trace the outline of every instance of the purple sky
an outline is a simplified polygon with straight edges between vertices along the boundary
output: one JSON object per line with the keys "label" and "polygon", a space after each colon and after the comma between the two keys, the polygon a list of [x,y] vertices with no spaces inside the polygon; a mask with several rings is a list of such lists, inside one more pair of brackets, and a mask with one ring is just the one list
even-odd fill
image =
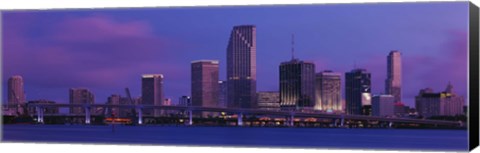
{"label": "purple sky", "polygon": [[295,33],[296,57],[315,62],[317,71],[329,69],[343,74],[353,69],[354,63],[360,68],[364,68],[372,73],[372,94],[383,92],[386,78],[386,57],[390,50],[401,50],[403,59],[403,98],[406,105],[414,106],[414,97],[420,89],[430,87],[437,91],[444,90],[450,80],[454,86],[454,90],[460,95],[467,97],[467,66],[468,2],[450,2],[448,3],[416,3],[316,5],[278,6],[157,8],[125,9],[62,10],[50,11],[7,11],[2,13],[3,95],[6,95],[6,85],[8,77],[21,74],[24,78],[27,100],[40,99],[48,99],[60,102],[68,102],[68,89],[72,87],[86,87],[95,93],[97,103],[106,102],[109,94],[118,94],[125,95],[124,88],[129,87],[134,97],[140,96],[141,74],[160,73],[165,75],[165,96],[176,102],[181,95],[190,95],[190,61],[201,59],[220,59],[220,79],[225,80],[226,49],[230,31],[234,25],[251,24],[257,25],[257,75],[258,91],[278,91],[278,66],[282,62],[290,59],[291,34]]}

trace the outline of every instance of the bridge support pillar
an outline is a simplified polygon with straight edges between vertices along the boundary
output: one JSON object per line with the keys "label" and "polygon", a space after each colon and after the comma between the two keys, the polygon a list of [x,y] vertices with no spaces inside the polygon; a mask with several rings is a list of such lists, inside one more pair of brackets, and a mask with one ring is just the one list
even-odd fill
{"label": "bridge support pillar", "polygon": [[289,125],[290,127],[294,127],[294,114],[291,114],[290,116],[289,123],[290,121]]}
{"label": "bridge support pillar", "polygon": [[192,110],[189,110],[188,112],[189,116],[189,120],[188,125],[193,125],[193,120],[191,119],[193,119],[192,115],[193,117]]}
{"label": "bridge support pillar", "polygon": [[38,123],[42,123],[43,125],[44,121],[44,115],[43,108],[42,107],[38,107],[37,105],[36,109],[37,113],[37,121]]}
{"label": "bridge support pillar", "polygon": [[239,126],[243,126],[243,113],[238,113],[237,120],[237,125]]}
{"label": "bridge support pillar", "polygon": [[85,114],[85,124],[90,124],[91,122],[90,118],[91,120],[91,113],[90,108],[91,107],[87,106],[85,108],[84,106]]}
{"label": "bridge support pillar", "polygon": [[143,124],[143,120],[142,113],[143,115],[142,110],[141,108],[137,108],[138,116],[138,124],[141,125]]}
{"label": "bridge support pillar", "polygon": [[343,127],[344,127],[344,122],[345,122],[343,114],[341,118],[341,122],[340,126]]}

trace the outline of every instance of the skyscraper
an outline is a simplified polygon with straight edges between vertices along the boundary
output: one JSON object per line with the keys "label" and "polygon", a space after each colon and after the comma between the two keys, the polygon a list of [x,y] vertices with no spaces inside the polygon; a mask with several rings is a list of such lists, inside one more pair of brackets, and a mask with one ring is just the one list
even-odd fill
{"label": "skyscraper", "polygon": [[[142,104],[145,105],[161,105],[164,99],[163,90],[163,80],[164,76],[161,74],[148,74],[142,76]],[[157,117],[160,116],[161,111],[160,110],[148,109],[144,109],[142,113],[147,116],[153,116]]]}
{"label": "skyscraper", "polygon": [[218,107],[219,85],[218,83],[219,79],[219,62],[216,60],[199,60],[197,61],[192,61],[191,66],[191,84],[192,104],[193,106],[214,107]]}
{"label": "skyscraper", "polygon": [[316,76],[315,86],[316,94],[315,106],[314,109],[316,110],[320,110],[330,112],[339,112],[343,111],[343,108],[341,102],[342,99],[341,94],[341,74],[339,73],[335,73],[331,71],[322,71],[324,72],[317,73]]}
{"label": "skyscraper", "polygon": [[402,69],[401,54],[400,52],[395,50],[390,52],[387,58],[387,78],[385,82],[385,94],[389,94],[394,96],[394,102],[401,102],[401,98],[402,94],[401,90],[402,76]]}
{"label": "skyscraper", "polygon": [[253,25],[242,25],[233,27],[230,35],[229,42],[227,48],[227,74],[228,90],[227,88],[228,96],[228,107],[233,108],[255,108],[256,82],[256,27]]}
{"label": "skyscraper", "polygon": [[[7,93],[8,91],[7,100],[8,100],[7,103],[12,106],[10,109],[15,111],[21,114],[24,112],[23,107],[18,107],[19,104],[20,105],[24,105],[26,102],[26,98],[24,90],[24,84],[22,76],[16,75],[11,77],[8,80]],[[13,106],[15,105],[17,105],[17,106]]]}
{"label": "skyscraper", "polygon": [[364,69],[355,69],[345,74],[345,84],[346,106],[346,113],[354,115],[360,115],[368,113],[368,109],[371,109],[371,74]]}
{"label": "skyscraper", "polygon": [[280,76],[279,82],[280,90],[280,105],[282,110],[313,110],[313,106],[315,105],[315,64],[312,62],[307,62],[301,61],[297,59],[293,59],[290,61],[281,63],[279,68]]}
{"label": "skyscraper", "polygon": [[[95,99],[93,93],[87,89],[83,88],[70,88],[69,93],[69,100],[70,104],[94,104]],[[70,110],[70,114],[74,115],[78,115],[85,114],[85,109],[80,107],[71,107]],[[90,112],[94,112],[92,108]]]}

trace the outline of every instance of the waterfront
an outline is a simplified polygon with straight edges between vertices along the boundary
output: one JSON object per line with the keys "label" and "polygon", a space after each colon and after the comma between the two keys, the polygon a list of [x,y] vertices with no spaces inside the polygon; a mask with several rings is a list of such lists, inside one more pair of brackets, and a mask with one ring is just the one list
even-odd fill
{"label": "waterfront", "polygon": [[165,126],[115,126],[114,133],[111,126],[64,125],[3,125],[2,137],[2,141],[11,142],[37,142],[60,143],[116,144],[172,145],[199,146],[228,146],[261,147],[308,148],[346,148],[353,149],[357,148],[368,149],[387,149],[410,150],[443,150],[466,151],[468,144],[468,139],[467,130],[437,130],[415,129],[354,129],[332,128],[277,128],[233,127]]}

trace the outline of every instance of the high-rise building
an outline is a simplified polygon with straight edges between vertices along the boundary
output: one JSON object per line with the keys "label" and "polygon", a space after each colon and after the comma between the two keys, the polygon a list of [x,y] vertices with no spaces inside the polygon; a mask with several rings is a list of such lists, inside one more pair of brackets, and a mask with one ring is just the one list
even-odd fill
{"label": "high-rise building", "polygon": [[402,70],[401,53],[398,51],[391,51],[388,56],[387,59],[387,78],[385,82],[385,93],[388,94],[393,95],[394,97],[395,102],[401,102],[402,94],[401,88],[402,80]]}
{"label": "high-rise building", "polygon": [[227,74],[228,90],[227,88],[228,96],[228,104],[227,104],[229,108],[253,108],[257,106],[255,106],[256,84],[256,26],[252,25],[242,25],[233,27],[230,36],[227,48]]}
{"label": "high-rise building", "polygon": [[[164,76],[161,74],[147,74],[142,76],[142,104],[145,105],[161,105],[164,99],[163,90],[163,82]],[[142,113],[146,116],[152,116],[156,117],[160,116],[161,112],[160,110],[156,109],[143,109]]]}
{"label": "high-rise building", "polygon": [[26,103],[26,98],[24,88],[24,82],[22,76],[16,75],[11,77],[8,79],[7,94],[8,92],[7,99],[7,104],[11,106],[9,109],[14,110],[22,115],[24,111],[23,108],[24,107],[19,107]]}
{"label": "high-rise building", "polygon": [[[121,102],[121,96],[116,94],[114,94],[110,96],[107,99],[107,103],[110,105],[119,105]],[[110,113],[105,115],[109,116],[113,114],[118,117],[120,114],[120,108],[116,107],[112,107],[107,109],[109,110],[106,112]]]}
{"label": "high-rise building", "polygon": [[191,97],[187,96],[181,96],[179,99],[178,107],[179,106],[191,106],[192,102],[191,104]]}
{"label": "high-rise building", "polygon": [[218,85],[219,77],[219,62],[216,60],[200,60],[191,62],[191,86],[192,104],[193,106],[214,107],[218,107],[219,87],[219,83]]}
{"label": "high-rise building", "polygon": [[388,116],[393,116],[394,114],[394,96],[390,95],[376,95],[372,97],[372,116],[379,116],[383,117]]}
{"label": "high-rise building", "polygon": [[418,114],[424,117],[439,116],[447,116],[464,115],[463,108],[465,102],[463,96],[456,95],[453,91],[453,86],[449,83],[445,91],[438,93],[434,93],[432,89],[428,88],[420,90],[419,94],[415,98],[415,106]]}
{"label": "high-rise building", "polygon": [[222,108],[226,108],[227,107],[227,103],[228,97],[227,99],[228,94],[227,89],[228,91],[227,81],[219,81],[219,94],[218,107]]}
{"label": "high-rise building", "polygon": [[[94,104],[95,100],[94,95],[92,92],[87,89],[83,88],[70,88],[69,91],[69,103],[72,104]],[[69,111],[70,111],[70,114],[75,115],[80,115],[85,114],[85,109],[81,107],[71,107]],[[92,109],[91,109],[90,113],[94,112],[96,112]]]}
{"label": "high-rise building", "polygon": [[280,105],[282,110],[313,110],[315,103],[315,64],[312,62],[307,62],[301,61],[297,59],[293,59],[287,62],[282,62],[279,68],[280,72],[279,87],[280,85]]}
{"label": "high-rise building", "polygon": [[320,110],[328,112],[342,112],[343,108],[341,102],[342,99],[341,94],[341,74],[330,71],[324,71],[316,74],[315,87],[315,97],[316,97],[314,110]]}
{"label": "high-rise building", "polygon": [[353,115],[367,115],[369,107],[371,108],[371,74],[364,69],[355,69],[345,74],[345,84],[346,106],[346,113]]}
{"label": "high-rise building", "polygon": [[280,110],[280,99],[279,92],[275,91],[268,91],[264,92],[259,92],[257,93],[257,97],[258,109],[267,110]]}

